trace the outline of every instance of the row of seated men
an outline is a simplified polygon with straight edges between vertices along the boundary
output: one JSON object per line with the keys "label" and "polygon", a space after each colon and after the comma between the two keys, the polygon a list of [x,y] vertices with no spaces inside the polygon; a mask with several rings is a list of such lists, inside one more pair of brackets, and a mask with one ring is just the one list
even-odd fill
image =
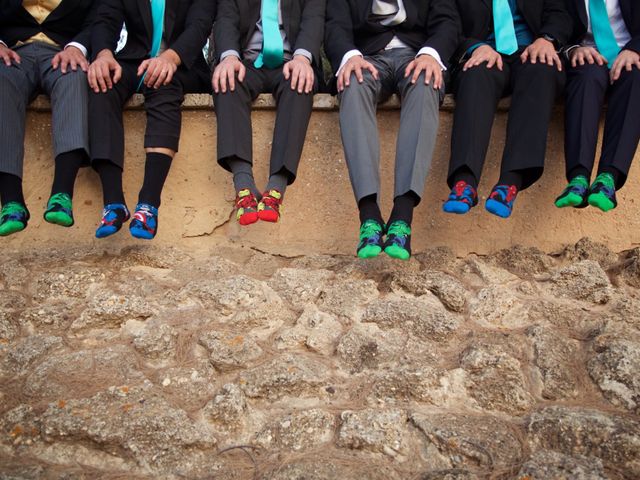
{"label": "row of seated men", "polygon": [[[414,208],[420,203],[437,136],[440,106],[447,81],[456,98],[448,179],[450,195],[441,208],[451,214],[465,214],[479,203],[477,191],[498,101],[509,94],[511,101],[500,176],[483,205],[489,214],[509,218],[519,192],[533,185],[542,175],[552,106],[560,96],[565,98],[565,148],[567,185],[555,201],[556,207],[594,207],[605,212],[616,207],[616,191],[624,185],[640,136],[640,3],[636,0],[0,0],[0,236],[24,230],[30,218],[22,191],[25,115],[29,101],[42,91],[51,98],[55,175],[44,217],[47,222],[68,227],[73,224],[72,202],[75,177],[82,165],[90,165],[101,179],[104,207],[96,235],[100,239],[117,233],[128,220],[131,235],[147,240],[156,236],[162,189],[179,146],[182,103],[185,93],[213,91],[217,121],[217,161],[231,173],[236,193],[237,221],[242,225],[279,221],[286,188],[295,181],[314,99],[322,75],[321,48],[326,52],[339,99],[341,136],[361,224],[356,250],[362,259],[382,254],[405,260],[411,256],[411,227]],[[144,179],[133,215],[126,206],[122,185],[125,155],[122,110],[128,99],[136,92],[144,94],[147,122],[144,143],[146,158]],[[385,221],[380,210],[379,144],[375,106],[396,92],[402,101],[396,151],[393,209]],[[271,93],[278,104],[266,187],[257,187],[253,174],[251,103],[261,93]],[[600,117],[605,99],[608,103],[599,165],[593,174]],[[215,64],[212,72],[201,52],[213,29]],[[129,35],[124,48],[116,50],[123,23]]]}

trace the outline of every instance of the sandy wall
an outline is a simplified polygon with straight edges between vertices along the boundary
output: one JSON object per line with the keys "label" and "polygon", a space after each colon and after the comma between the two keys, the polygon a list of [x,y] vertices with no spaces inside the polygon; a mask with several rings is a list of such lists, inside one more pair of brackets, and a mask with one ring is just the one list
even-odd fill
{"label": "sandy wall", "polygon": [[[234,193],[229,175],[215,163],[216,121],[207,97],[193,97],[185,104],[181,146],[165,188],[156,243],[179,245],[184,248],[207,249],[230,243],[289,256],[312,252],[350,254],[355,250],[358,220],[339,134],[338,115],[331,98],[321,97],[312,116],[297,182],[287,192],[282,222],[276,225],[260,223],[244,228],[238,227],[233,216]],[[497,114],[480,190],[481,204],[464,217],[441,213],[441,204],[449,193],[445,181],[448,161],[452,113],[449,98],[442,112],[437,144],[424,198],[415,213],[413,243],[414,252],[436,245],[446,245],[462,256],[470,252],[485,253],[517,243],[553,251],[584,236],[607,243],[614,250],[624,250],[640,244],[640,183],[636,161],[624,190],[619,193],[619,207],[606,215],[590,207],[583,210],[557,210],[552,201],[564,186],[563,127],[561,106],[555,110],[549,134],[546,171],[541,181],[518,197],[513,218],[504,221],[484,211],[483,202],[497,178],[508,113],[504,109]],[[4,246],[13,247],[74,243],[91,244],[95,242],[115,247],[138,243],[125,231],[110,239],[98,241],[92,236],[101,212],[101,193],[97,174],[85,168],[78,178],[74,200],[76,225],[68,229],[47,224],[41,219],[53,175],[49,115],[46,104],[40,98],[28,114],[25,168],[25,194],[32,218],[25,232],[0,240]],[[145,122],[144,112],[134,108],[125,113],[126,139],[125,193],[130,208],[135,206],[144,168],[143,137]],[[400,111],[392,105],[378,114],[382,156],[381,166],[383,179],[382,204],[384,214],[390,212],[396,135]],[[266,98],[253,113],[256,177],[261,187],[266,181],[267,165],[275,113]]]}

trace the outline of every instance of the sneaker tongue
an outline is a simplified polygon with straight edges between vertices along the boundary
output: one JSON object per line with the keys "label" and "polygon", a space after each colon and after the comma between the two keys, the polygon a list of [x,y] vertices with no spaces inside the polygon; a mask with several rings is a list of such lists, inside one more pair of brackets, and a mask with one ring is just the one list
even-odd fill
{"label": "sneaker tongue", "polygon": [[281,194],[279,191],[275,190],[270,190],[268,195],[279,200],[281,198]]}

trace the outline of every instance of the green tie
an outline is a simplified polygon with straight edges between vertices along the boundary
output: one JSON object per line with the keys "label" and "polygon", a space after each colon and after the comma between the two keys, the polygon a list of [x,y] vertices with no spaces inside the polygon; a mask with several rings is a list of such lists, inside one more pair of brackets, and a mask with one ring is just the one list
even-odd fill
{"label": "green tie", "polygon": [[494,28],[496,44],[496,50],[500,53],[507,55],[515,53],[518,49],[518,45],[515,30],[512,12],[509,4],[509,0],[493,0],[493,12]]}
{"label": "green tie", "polygon": [[620,50],[611,27],[606,7],[605,0],[590,0],[589,5],[589,11],[592,31],[596,45],[600,53],[606,58],[609,64],[610,69]]}
{"label": "green tie", "polygon": [[[150,53],[150,57],[153,58],[157,56],[160,51],[163,33],[165,8],[165,0],[150,0],[153,27],[152,42]],[[139,91],[144,81],[146,75],[146,71],[140,81],[137,90]]]}
{"label": "green tie", "polygon": [[284,62],[284,48],[278,18],[278,0],[262,0],[261,7],[261,15],[263,39],[263,49],[253,64],[257,68],[264,66],[271,69],[279,67]]}

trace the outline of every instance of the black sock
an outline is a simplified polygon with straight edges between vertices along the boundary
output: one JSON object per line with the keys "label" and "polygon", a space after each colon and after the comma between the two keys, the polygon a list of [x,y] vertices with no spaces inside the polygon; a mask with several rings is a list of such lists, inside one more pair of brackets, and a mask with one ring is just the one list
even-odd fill
{"label": "black sock", "polygon": [[614,184],[617,186],[619,185],[619,181],[621,176],[621,172],[616,168],[612,166],[600,166],[598,170],[598,174],[603,173],[608,173],[612,175],[614,180]]}
{"label": "black sock", "polygon": [[252,167],[252,163],[234,156],[226,159],[227,164],[231,170],[233,177],[234,186],[236,193],[244,189],[249,189],[256,197],[260,197],[260,193],[255,183]]}
{"label": "black sock", "polygon": [[151,152],[146,155],[145,171],[143,185],[140,191],[139,196],[138,203],[146,203],[159,208],[161,201],[161,194],[172,163],[172,158],[168,155],[160,153]]}
{"label": "black sock", "polygon": [[577,177],[578,176],[583,176],[589,181],[591,176],[591,172],[586,168],[582,166],[576,166],[569,171],[568,175],[569,181],[570,181]]}
{"label": "black sock", "polygon": [[523,174],[518,171],[506,171],[501,173],[498,183],[500,185],[514,185],[518,191],[521,190],[523,178]]}
{"label": "black sock", "polygon": [[3,206],[10,202],[16,202],[25,205],[22,186],[22,179],[18,176],[6,173],[0,173],[0,200]]}
{"label": "black sock", "polygon": [[109,160],[103,159],[94,160],[93,167],[98,172],[102,184],[104,205],[115,203],[119,203],[124,204],[125,202],[122,185],[122,168]]}
{"label": "black sock", "polygon": [[74,184],[79,170],[85,160],[86,155],[83,149],[79,149],[59,154],[55,159],[55,170],[54,179],[51,192],[51,196],[57,193],[65,193],[73,197]]}
{"label": "black sock", "polygon": [[277,173],[270,175],[268,183],[266,190],[267,192],[274,189],[280,192],[283,197],[288,184],[289,176],[286,170],[282,169]]}
{"label": "black sock", "polygon": [[411,226],[413,215],[413,211],[419,200],[418,196],[411,191],[394,198],[394,205],[389,220],[388,225],[396,221],[403,221]]}
{"label": "black sock", "polygon": [[473,173],[470,168],[465,166],[460,168],[456,170],[452,176],[452,180],[451,182],[453,186],[460,181],[464,181],[473,188],[477,190],[478,181]]}
{"label": "black sock", "polygon": [[373,194],[362,198],[358,203],[359,212],[360,216],[360,223],[362,223],[366,220],[371,219],[375,220],[382,224],[384,223],[377,201],[377,194]]}

